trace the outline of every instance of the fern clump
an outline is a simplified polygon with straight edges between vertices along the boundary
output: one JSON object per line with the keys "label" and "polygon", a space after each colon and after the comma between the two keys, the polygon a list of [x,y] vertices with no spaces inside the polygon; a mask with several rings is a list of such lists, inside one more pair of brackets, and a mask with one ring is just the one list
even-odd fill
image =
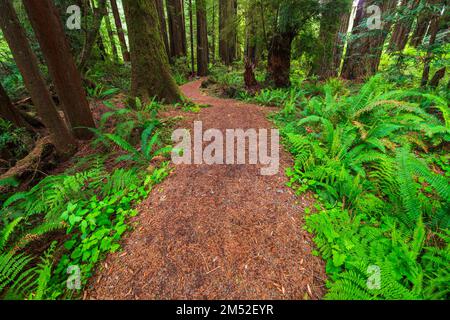
{"label": "fern clump", "polygon": [[[329,276],[327,299],[425,299],[448,298],[449,272],[448,236],[450,201],[450,189],[448,178],[432,169],[427,151],[448,141],[448,106],[444,99],[412,90],[394,90],[378,76],[365,83],[357,94],[340,93],[329,82],[323,86],[323,94],[309,99],[298,113],[299,119],[286,118],[285,114],[280,113],[273,118],[282,128],[285,144],[295,159],[295,166],[287,171],[290,181],[289,185],[299,192],[311,190],[317,193],[322,205],[306,218],[307,229],[315,235],[315,242],[322,257],[327,261],[326,270]],[[437,117],[426,110],[423,104],[439,109],[443,118]],[[433,163],[444,170],[446,163],[435,156]],[[430,237],[441,239],[433,244]],[[369,280],[377,279],[375,287]]]}

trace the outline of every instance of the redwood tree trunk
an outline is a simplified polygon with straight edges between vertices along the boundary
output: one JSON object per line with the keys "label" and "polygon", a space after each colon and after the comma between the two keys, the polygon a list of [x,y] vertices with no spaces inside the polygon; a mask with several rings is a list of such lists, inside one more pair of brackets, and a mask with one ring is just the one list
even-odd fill
{"label": "redwood tree trunk", "polygon": [[[346,79],[351,80],[362,80],[373,75],[377,72],[384,43],[391,26],[391,24],[386,17],[390,15],[397,4],[397,0],[389,0],[385,1],[375,0],[360,0],[358,6],[353,28],[352,35],[353,39],[349,41],[343,67],[341,76]],[[382,25],[380,29],[369,30],[366,23],[369,14],[366,10],[369,5],[377,5],[381,7],[382,17],[381,16]]]}
{"label": "redwood tree trunk", "polygon": [[208,30],[210,30],[211,39],[211,43],[210,58],[213,64],[215,63],[216,55],[216,2],[217,1],[213,0],[212,5],[212,11],[211,15],[212,27]]}
{"label": "redwood tree trunk", "polygon": [[129,53],[126,41],[122,24],[116,0],[110,0],[111,4],[111,6],[114,18],[117,32],[119,39],[123,58],[125,62],[131,61],[130,60],[130,53]]}
{"label": "redwood tree trunk", "polygon": [[[93,7],[92,9],[94,14],[93,23],[92,27],[88,31],[86,36],[86,40],[81,53],[79,61],[79,69],[84,71],[88,63],[91,56],[92,50],[100,35],[100,31],[101,23],[103,19],[107,12],[106,5],[106,0],[98,0],[98,8]],[[28,1],[23,1],[25,5],[30,2],[36,2],[34,1]]]}
{"label": "redwood tree trunk", "polygon": [[437,87],[439,84],[440,80],[442,80],[445,76],[446,71],[446,67],[444,67],[436,71],[436,72],[432,79],[430,81],[428,85],[432,88],[437,88]]}
{"label": "redwood tree trunk", "polygon": [[[194,36],[193,17],[193,9],[192,0],[189,0],[189,19],[190,35],[190,39],[191,59],[191,72],[193,76],[195,73],[195,64],[194,45]],[[197,4],[198,6],[198,2],[197,0]],[[197,35],[198,37],[198,32]]]}
{"label": "redwood tree trunk", "polygon": [[166,3],[168,15],[169,29],[170,39],[171,57],[177,57],[186,56],[187,52],[186,45],[185,24],[183,11],[182,0],[166,0]]}
{"label": "redwood tree trunk", "polygon": [[413,18],[410,16],[410,11],[414,10],[419,4],[421,0],[403,0],[401,4],[400,17],[399,21],[395,25],[391,38],[389,45],[389,51],[402,51],[405,47],[408,41],[409,35],[410,34],[413,22]]}
{"label": "redwood tree trunk", "polygon": [[114,59],[114,61],[118,62],[120,59],[119,60],[118,50],[116,44],[113,30],[110,19],[109,12],[107,12],[107,14],[105,16],[105,22],[107,30],[110,43],[112,52]]}
{"label": "redwood tree trunk", "polygon": [[181,102],[181,94],[174,80],[171,75],[167,56],[164,51],[164,46],[161,34],[159,20],[156,5],[153,0],[123,0],[129,35],[131,54],[132,76],[132,94],[145,102],[152,100],[155,96],[160,100],[164,100],[169,103]]}
{"label": "redwood tree trunk", "polygon": [[411,38],[411,45],[417,48],[420,44],[421,45],[426,34],[433,16],[433,12],[430,8],[431,5],[434,5],[441,0],[426,0],[425,8],[423,8],[417,20],[417,24],[414,32]]}
{"label": "redwood tree trunk", "polygon": [[19,112],[12,104],[8,95],[6,91],[0,83],[0,117],[4,118],[15,125],[15,126],[32,130],[31,126],[25,121]]}
{"label": "redwood tree trunk", "polygon": [[156,0],[156,4],[158,12],[159,19],[162,36],[166,52],[168,57],[170,57],[170,48],[169,44],[168,37],[167,27],[163,0]]}
{"label": "redwood tree trunk", "polygon": [[236,0],[220,0],[219,3],[219,51],[220,57],[222,61],[225,65],[230,65],[236,58]]}
{"label": "redwood tree trunk", "polygon": [[255,70],[257,63],[257,32],[256,13],[255,7],[250,4],[247,9],[246,16],[246,44],[244,61],[245,65],[244,78],[245,85],[247,90],[253,92],[259,90],[259,85],[256,79],[255,74]]}
{"label": "redwood tree trunk", "polygon": [[207,27],[206,4],[206,0],[197,0],[196,4],[197,26],[197,72],[199,76],[206,76],[208,73],[208,34]]}
{"label": "redwood tree trunk", "polygon": [[431,21],[429,30],[430,38],[428,46],[428,51],[427,55],[425,59],[424,67],[422,75],[421,86],[424,87],[428,84],[429,77],[430,71],[430,66],[433,59],[433,46],[434,46],[439,28],[440,18],[439,13],[436,12],[433,16]]}
{"label": "redwood tree trunk", "polygon": [[271,42],[270,49],[268,55],[268,67],[267,81],[277,87],[290,87],[290,72],[291,52],[292,42],[296,34],[294,33],[280,33],[274,35]]}
{"label": "redwood tree trunk", "polygon": [[37,59],[30,47],[25,33],[20,24],[11,2],[9,1],[0,1],[0,26],[7,41],[17,65],[23,77],[24,82],[31,96],[37,111],[51,135],[53,144],[60,155],[66,156],[72,154],[76,147],[76,142],[70,132],[66,125],[59,115],[53,100],[39,71]]}
{"label": "redwood tree trunk", "polygon": [[91,138],[93,134],[88,128],[94,128],[95,125],[86,95],[85,91],[82,85],[82,81],[69,47],[59,15],[51,0],[40,0],[39,2],[33,1],[23,1],[25,7],[48,66],[49,72],[53,80],[58,97],[62,105],[66,117],[75,136],[80,139],[87,139]]}
{"label": "redwood tree trunk", "polygon": [[[328,0],[324,5],[321,19],[319,36],[319,40],[317,45],[318,49],[312,67],[311,74],[317,75],[322,80],[332,77],[336,77],[338,73],[340,64],[340,60],[342,49],[341,32],[344,27],[348,27],[349,14],[352,3],[351,1],[340,1]],[[345,28],[344,34],[347,30]]]}
{"label": "redwood tree trunk", "polygon": [[345,44],[345,37],[348,31],[349,25],[350,15],[350,11],[342,15],[340,19],[340,27],[338,33],[335,35],[333,51],[332,57],[333,56],[332,66],[333,64],[332,70],[336,72],[336,73],[332,75],[334,77],[339,75],[339,71],[341,66],[343,56],[343,52]]}

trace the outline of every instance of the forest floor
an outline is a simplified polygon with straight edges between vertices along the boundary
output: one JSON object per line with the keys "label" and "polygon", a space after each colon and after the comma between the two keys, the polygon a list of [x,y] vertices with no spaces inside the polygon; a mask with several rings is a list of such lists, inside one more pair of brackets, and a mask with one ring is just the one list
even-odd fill
{"label": "forest floor", "polygon": [[[292,190],[286,186],[288,179],[284,173],[285,168],[292,165],[292,159],[286,151],[280,149],[280,168],[278,174],[271,176],[261,176],[259,165],[178,165],[170,176],[151,193],[150,197],[138,206],[139,213],[132,221],[134,228],[123,240],[123,251],[108,256],[92,279],[84,295],[85,299],[294,299],[319,299],[325,294],[325,274],[323,260],[310,254],[313,249],[312,237],[303,228],[304,208],[311,205],[315,199],[306,195],[296,196]],[[203,121],[203,130],[214,128],[222,130],[238,128],[247,129],[261,129],[274,127],[267,119],[267,113],[275,109],[205,95],[200,89],[202,79],[185,85],[181,88],[186,97],[199,104],[210,105],[196,113],[169,111],[170,116],[182,116],[183,120],[177,125],[181,128],[193,128],[193,121]]]}

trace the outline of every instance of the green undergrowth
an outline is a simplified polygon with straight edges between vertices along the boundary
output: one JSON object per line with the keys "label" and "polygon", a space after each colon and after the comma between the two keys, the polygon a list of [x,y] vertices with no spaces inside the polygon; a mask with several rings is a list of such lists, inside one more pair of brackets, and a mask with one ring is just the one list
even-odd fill
{"label": "green undergrowth", "polygon": [[0,296],[5,299],[61,299],[78,298],[87,284],[97,265],[106,255],[120,250],[120,240],[126,231],[130,229],[129,219],[137,214],[136,205],[147,197],[154,187],[170,173],[169,162],[165,160],[172,147],[166,144],[169,122],[156,118],[156,110],[160,107],[155,101],[146,106],[137,101],[137,108],[133,109],[128,108],[120,109],[110,104],[111,111],[103,115],[99,128],[94,130],[97,136],[91,143],[97,153],[83,157],[63,174],[48,176],[29,190],[15,193],[0,205]]}
{"label": "green undergrowth", "polygon": [[448,101],[437,92],[399,88],[387,82],[380,76],[375,76],[356,92],[348,90],[335,79],[318,88],[315,96],[308,87],[279,91],[261,92],[259,99],[280,105],[283,109],[271,117],[280,129],[285,145],[295,158],[295,166],[287,170],[289,185],[299,194],[309,191],[315,192],[318,202],[306,211],[306,229],[313,234],[318,249],[315,253],[325,259],[328,278],[326,299],[448,299],[450,278],[448,267],[450,260],[450,216],[449,157],[446,151],[450,136]]}

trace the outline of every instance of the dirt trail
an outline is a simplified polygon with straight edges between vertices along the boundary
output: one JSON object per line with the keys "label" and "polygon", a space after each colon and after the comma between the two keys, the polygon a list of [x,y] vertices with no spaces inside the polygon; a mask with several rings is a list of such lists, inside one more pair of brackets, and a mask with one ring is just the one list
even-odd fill
{"label": "dirt trail", "polygon": [[[284,169],[292,164],[288,154],[281,149],[279,174],[272,176],[261,176],[258,165],[178,165],[173,174],[154,190],[149,198],[139,206],[139,214],[134,220],[136,227],[123,241],[123,252],[111,254],[101,266],[85,295],[88,299],[318,299],[324,294],[324,266],[321,260],[311,255],[312,245],[311,236],[302,229],[304,206],[311,204],[311,199],[296,197],[286,185],[287,179],[284,174]],[[192,127],[193,120],[202,120],[204,130],[211,128],[225,129],[240,128],[272,128],[271,124],[266,118],[268,108],[208,96],[200,91],[201,81],[194,81],[182,87],[184,94],[195,102],[212,106],[196,114],[177,112],[186,118],[180,127]]]}

